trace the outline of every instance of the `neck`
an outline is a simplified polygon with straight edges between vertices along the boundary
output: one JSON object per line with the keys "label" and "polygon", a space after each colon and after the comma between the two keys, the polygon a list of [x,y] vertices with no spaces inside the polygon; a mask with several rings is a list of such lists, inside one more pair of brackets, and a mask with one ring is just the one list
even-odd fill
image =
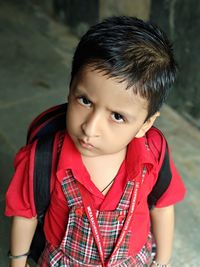
{"label": "neck", "polygon": [[126,153],[126,149],[124,149],[124,150],[114,154],[95,157],[82,157],[83,162],[89,174],[92,181],[101,192],[105,195],[108,191],[112,184],[125,157]]}

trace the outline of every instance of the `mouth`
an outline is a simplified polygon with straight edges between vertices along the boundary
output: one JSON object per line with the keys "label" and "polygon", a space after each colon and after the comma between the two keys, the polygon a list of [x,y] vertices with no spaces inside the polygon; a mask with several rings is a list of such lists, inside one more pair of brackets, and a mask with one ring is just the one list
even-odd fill
{"label": "mouth", "polygon": [[83,148],[90,149],[94,148],[95,147],[91,144],[87,142],[82,139],[78,139],[79,143]]}

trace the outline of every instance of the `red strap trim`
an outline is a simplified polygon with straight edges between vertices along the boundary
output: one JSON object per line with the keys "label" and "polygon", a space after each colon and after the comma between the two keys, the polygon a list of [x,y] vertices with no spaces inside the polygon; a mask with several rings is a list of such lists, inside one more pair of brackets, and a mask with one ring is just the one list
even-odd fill
{"label": "red strap trim", "polygon": [[86,214],[91,226],[91,227],[95,240],[99,253],[102,265],[104,267],[106,266],[104,262],[104,250],[102,238],[99,227],[98,222],[96,216],[96,212],[94,206],[91,204],[93,203],[92,199],[85,188],[82,184],[78,183],[78,185],[82,198]]}

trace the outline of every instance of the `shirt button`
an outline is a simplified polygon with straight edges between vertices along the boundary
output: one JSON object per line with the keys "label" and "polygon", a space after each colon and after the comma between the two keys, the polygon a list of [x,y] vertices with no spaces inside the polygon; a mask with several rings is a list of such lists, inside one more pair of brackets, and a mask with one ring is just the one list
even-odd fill
{"label": "shirt button", "polygon": [[84,212],[83,209],[84,208],[78,208],[75,210],[75,214],[80,217],[82,216]]}
{"label": "shirt button", "polygon": [[124,220],[125,216],[121,214],[121,215],[118,216],[117,219],[120,223],[121,222]]}

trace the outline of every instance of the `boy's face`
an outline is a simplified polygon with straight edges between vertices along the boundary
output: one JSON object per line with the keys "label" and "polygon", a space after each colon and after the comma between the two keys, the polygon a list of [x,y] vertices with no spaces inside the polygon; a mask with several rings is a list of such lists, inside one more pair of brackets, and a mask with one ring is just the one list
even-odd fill
{"label": "boy's face", "polygon": [[68,132],[82,156],[91,157],[113,154],[123,151],[134,137],[139,137],[143,136],[153,123],[155,119],[151,119],[144,123],[148,113],[148,101],[138,95],[134,94],[131,88],[126,90],[126,83],[124,82],[119,83],[118,79],[110,78],[102,73],[96,71],[89,67],[85,67],[74,79],[71,86],[68,102],[67,121],[67,128]]}

